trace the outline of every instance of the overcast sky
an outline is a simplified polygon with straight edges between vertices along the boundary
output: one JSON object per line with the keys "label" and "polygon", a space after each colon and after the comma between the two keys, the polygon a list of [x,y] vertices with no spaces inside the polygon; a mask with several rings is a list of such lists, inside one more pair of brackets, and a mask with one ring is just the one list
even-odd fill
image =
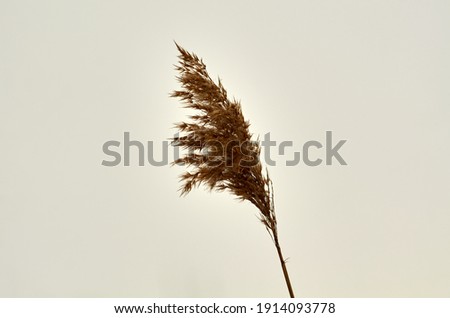
{"label": "overcast sky", "polygon": [[[0,297],[288,297],[275,249],[267,233],[256,217],[257,211],[249,202],[240,203],[227,193],[211,193],[201,188],[180,199],[177,192],[182,167],[139,165],[136,149],[132,149],[130,166],[103,167],[102,160],[112,160],[101,149],[108,140],[124,141],[124,132],[129,132],[132,140],[153,141],[155,159],[161,158],[163,142],[174,135],[173,123],[186,119],[187,112],[168,94],[179,87],[173,65],[178,61],[174,41],[203,58],[213,79],[219,75],[230,95],[240,100],[252,133],[261,138],[270,131],[272,141],[293,141],[293,147],[280,156],[274,146],[271,154],[277,165],[268,167],[274,184],[280,239],[297,297],[450,297],[450,89],[450,3],[446,1],[40,1],[4,1],[0,1],[0,220]],[[334,143],[347,139],[339,152],[347,164],[308,166],[301,162],[293,167],[285,164],[306,141],[315,140],[325,145],[326,131],[332,131]],[[325,158],[325,148],[310,150],[311,159]]]}

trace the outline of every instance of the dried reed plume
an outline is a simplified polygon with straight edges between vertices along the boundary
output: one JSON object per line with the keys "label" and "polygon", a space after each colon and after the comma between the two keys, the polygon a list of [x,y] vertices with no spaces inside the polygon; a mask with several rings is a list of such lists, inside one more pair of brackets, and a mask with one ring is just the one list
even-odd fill
{"label": "dried reed plume", "polygon": [[204,184],[212,190],[222,191],[227,190],[242,200],[248,200],[258,208],[260,221],[264,224],[276,247],[286,283],[291,297],[295,297],[293,291],[278,239],[277,223],[274,205],[273,187],[267,171],[263,175],[261,163],[259,159],[260,151],[259,144],[251,140],[252,136],[249,132],[249,122],[244,119],[239,102],[235,100],[229,101],[227,93],[220,80],[216,84],[210,77],[202,60],[195,55],[190,53],[175,43],[180,53],[179,57],[180,61],[175,69],[181,74],[177,78],[183,89],[172,92],[171,97],[179,98],[184,103],[184,107],[199,111],[196,115],[190,116],[191,122],[183,122],[175,124],[181,134],[173,139],[173,144],[189,151],[183,156],[172,163],[186,165],[192,169],[181,175],[182,186],[181,193],[186,195],[194,187]]}

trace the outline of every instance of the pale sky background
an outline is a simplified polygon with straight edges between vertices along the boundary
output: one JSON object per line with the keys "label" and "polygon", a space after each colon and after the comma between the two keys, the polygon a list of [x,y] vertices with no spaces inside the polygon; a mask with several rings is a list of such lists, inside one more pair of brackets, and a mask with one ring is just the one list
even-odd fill
{"label": "pale sky background", "polygon": [[0,262],[0,297],[288,297],[275,249],[252,204],[236,202],[230,195],[213,193],[199,189],[182,199],[177,194],[180,167],[138,167],[136,158],[132,166],[102,167],[102,144],[109,140],[123,141],[123,132],[128,131],[133,139],[158,144],[157,159],[161,156],[160,144],[175,133],[172,123],[186,119],[178,101],[167,97],[170,91],[178,88],[173,67],[178,59],[173,40],[203,58],[212,77],[220,76],[230,95],[241,100],[244,114],[255,136],[270,132],[274,141],[292,140],[296,151],[309,139],[324,142],[326,130],[332,130],[335,140],[348,139],[340,152],[349,165],[285,167],[285,157],[273,155],[278,165],[269,168],[274,184],[280,239],[297,297],[450,297],[450,1],[64,1],[0,1]]}

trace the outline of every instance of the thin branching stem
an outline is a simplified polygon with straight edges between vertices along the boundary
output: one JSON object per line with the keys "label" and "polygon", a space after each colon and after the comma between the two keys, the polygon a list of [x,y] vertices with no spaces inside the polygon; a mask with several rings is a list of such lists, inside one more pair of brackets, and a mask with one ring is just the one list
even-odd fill
{"label": "thin branching stem", "polygon": [[283,257],[280,245],[278,239],[278,235],[276,234],[274,234],[275,236],[274,240],[275,244],[283,272],[286,284],[291,298],[295,298],[294,292],[293,290],[289,276],[286,265],[286,261]]}

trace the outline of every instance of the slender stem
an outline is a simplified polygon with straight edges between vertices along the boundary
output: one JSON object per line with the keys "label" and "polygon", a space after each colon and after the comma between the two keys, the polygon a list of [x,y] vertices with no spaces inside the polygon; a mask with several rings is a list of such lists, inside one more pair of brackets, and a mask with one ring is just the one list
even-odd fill
{"label": "slender stem", "polygon": [[287,287],[288,287],[290,297],[293,298],[295,298],[292,286],[290,280],[288,272],[286,267],[286,263],[283,257],[281,250],[280,244],[279,244],[277,232],[275,230],[274,235],[274,241],[278,254],[279,258],[282,268]]}

